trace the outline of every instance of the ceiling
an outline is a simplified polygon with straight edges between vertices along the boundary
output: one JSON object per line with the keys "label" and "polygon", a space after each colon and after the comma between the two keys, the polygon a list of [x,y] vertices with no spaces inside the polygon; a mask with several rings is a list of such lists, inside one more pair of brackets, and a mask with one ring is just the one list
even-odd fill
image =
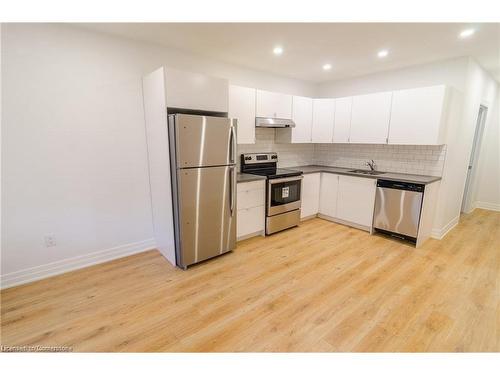
{"label": "ceiling", "polygon": [[[500,23],[478,24],[450,23],[103,23],[80,25],[86,28],[171,47],[224,62],[311,82],[322,82],[362,75],[460,56],[472,56],[500,82]],[[471,27],[476,30],[475,34],[465,40],[457,37],[461,31]],[[271,52],[276,45],[282,46],[284,51],[280,57]],[[386,49],[390,52],[384,59],[377,58],[377,51]],[[321,67],[327,63],[333,65],[330,71],[324,71]]]}

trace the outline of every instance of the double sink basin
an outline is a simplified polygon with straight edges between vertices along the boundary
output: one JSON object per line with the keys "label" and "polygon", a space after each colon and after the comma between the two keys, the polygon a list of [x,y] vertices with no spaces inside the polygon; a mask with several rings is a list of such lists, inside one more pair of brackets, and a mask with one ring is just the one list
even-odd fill
{"label": "double sink basin", "polygon": [[382,172],[373,170],[362,170],[356,169],[354,170],[349,170],[348,173],[362,174],[367,175],[378,175],[383,174],[386,172]]}

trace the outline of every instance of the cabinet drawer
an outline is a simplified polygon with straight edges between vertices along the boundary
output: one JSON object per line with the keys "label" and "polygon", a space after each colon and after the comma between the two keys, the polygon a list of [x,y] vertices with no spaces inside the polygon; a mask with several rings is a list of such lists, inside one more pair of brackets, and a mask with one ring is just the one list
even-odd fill
{"label": "cabinet drawer", "polygon": [[237,184],[237,190],[238,194],[243,191],[257,190],[259,189],[264,190],[265,188],[265,180],[258,180],[260,181],[242,182]]}
{"label": "cabinet drawer", "polygon": [[239,209],[237,212],[237,237],[240,238],[240,237],[264,230],[265,222],[265,206],[256,207],[245,209]]}
{"label": "cabinet drawer", "polygon": [[247,190],[239,191],[237,197],[237,210],[250,208],[260,206],[265,206],[265,196],[264,189],[257,189],[255,190]]}

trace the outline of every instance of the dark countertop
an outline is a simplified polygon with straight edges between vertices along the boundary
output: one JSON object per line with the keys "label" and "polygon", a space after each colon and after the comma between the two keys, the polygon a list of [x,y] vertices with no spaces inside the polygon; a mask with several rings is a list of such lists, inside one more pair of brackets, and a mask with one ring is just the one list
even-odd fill
{"label": "dark countertop", "polygon": [[287,169],[291,169],[301,171],[305,174],[324,172],[338,174],[361,177],[375,179],[381,179],[413,183],[428,184],[441,180],[441,177],[400,173],[387,172],[377,175],[367,175],[348,172],[356,168],[348,168],[313,165],[309,165],[307,166],[287,167]]}
{"label": "dark countertop", "polygon": [[266,177],[264,176],[250,174],[244,173],[238,173],[237,176],[237,183],[249,182],[254,181],[262,180],[266,180]]}

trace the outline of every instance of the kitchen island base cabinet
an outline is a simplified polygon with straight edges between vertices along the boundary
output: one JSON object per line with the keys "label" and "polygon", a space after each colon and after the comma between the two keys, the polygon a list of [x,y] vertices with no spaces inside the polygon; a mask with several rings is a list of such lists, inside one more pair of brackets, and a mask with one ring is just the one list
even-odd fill
{"label": "kitchen island base cabinet", "polygon": [[372,226],[376,187],[376,179],[355,177],[340,175],[339,179],[337,201],[337,208],[335,217],[343,222],[356,224],[356,227],[371,231]]}
{"label": "kitchen island base cabinet", "polygon": [[265,231],[265,180],[260,181],[242,182],[237,184],[237,240],[239,241],[251,237],[259,235],[264,235]]}
{"label": "kitchen island base cabinet", "polygon": [[308,219],[314,217],[318,214],[319,206],[319,202],[320,180],[321,180],[320,173],[314,173],[310,174],[303,175],[302,185],[301,200],[301,220]]}

